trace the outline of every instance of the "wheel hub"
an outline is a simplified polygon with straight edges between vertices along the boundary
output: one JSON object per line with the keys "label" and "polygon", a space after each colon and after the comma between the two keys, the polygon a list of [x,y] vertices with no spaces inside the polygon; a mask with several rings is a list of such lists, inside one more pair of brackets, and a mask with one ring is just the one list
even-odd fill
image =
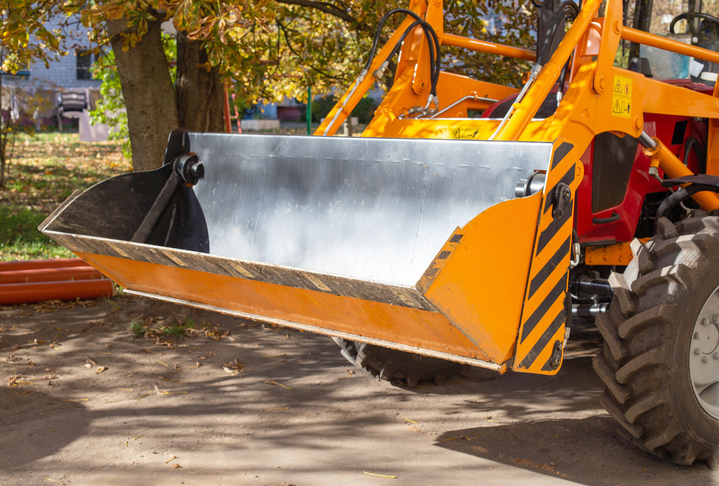
{"label": "wheel hub", "polygon": [[690,373],[694,392],[697,399],[704,410],[714,418],[719,419],[719,287],[717,287],[706,301],[696,321],[690,345]]}

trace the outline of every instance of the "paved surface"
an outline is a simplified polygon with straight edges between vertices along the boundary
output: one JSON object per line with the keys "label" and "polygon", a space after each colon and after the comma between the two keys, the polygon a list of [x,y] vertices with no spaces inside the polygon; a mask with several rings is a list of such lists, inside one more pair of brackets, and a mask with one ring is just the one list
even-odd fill
{"label": "paved surface", "polygon": [[[615,485],[719,485],[719,471],[710,471],[703,463],[681,468],[638,450],[621,437],[615,424],[597,403],[601,388],[588,359],[569,360],[556,378],[507,373],[504,377],[475,369],[441,387],[423,386],[410,390],[376,380],[349,367],[328,338],[177,307],[123,298],[95,301],[89,306],[19,306],[0,309],[0,485],[216,485],[545,485],[554,484]],[[126,325],[132,318],[181,319],[188,312],[196,323],[210,323],[207,336],[178,338],[172,349],[146,338],[133,338]],[[216,339],[225,328],[231,334]]]}

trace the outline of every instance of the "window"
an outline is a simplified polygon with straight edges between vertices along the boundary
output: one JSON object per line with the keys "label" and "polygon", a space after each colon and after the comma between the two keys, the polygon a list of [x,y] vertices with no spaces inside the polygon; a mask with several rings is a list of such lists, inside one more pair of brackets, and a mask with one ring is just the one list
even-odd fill
{"label": "window", "polygon": [[87,80],[92,79],[92,76],[90,70],[92,63],[93,58],[91,50],[83,49],[78,49],[76,52],[76,79],[81,80]]}

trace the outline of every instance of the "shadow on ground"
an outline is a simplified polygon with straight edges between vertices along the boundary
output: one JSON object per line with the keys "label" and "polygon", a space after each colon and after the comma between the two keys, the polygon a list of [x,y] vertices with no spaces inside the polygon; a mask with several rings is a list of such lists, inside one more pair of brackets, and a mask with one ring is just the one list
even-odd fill
{"label": "shadow on ground", "polygon": [[[0,367],[2,378],[22,373],[24,380],[39,379],[49,368],[59,378],[16,387],[0,386],[0,469],[11,485],[40,484],[47,478],[67,484],[146,484],[150,477],[153,484],[259,484],[366,485],[381,480],[366,473],[398,477],[396,484],[530,484],[534,486],[566,481],[594,486],[635,485],[715,486],[718,478],[703,464],[683,468],[651,456],[625,441],[597,401],[603,389],[587,358],[567,361],[557,377],[508,373],[502,376],[472,369],[466,378],[456,377],[443,387],[421,386],[413,391],[365,376],[345,361],[329,338],[165,304],[117,299],[82,308],[31,312],[33,307],[0,310],[3,326]],[[151,339],[133,339],[126,323],[138,317],[189,315],[198,323],[207,320],[232,331],[218,342],[204,337],[177,339],[175,349],[155,345]],[[222,367],[235,358],[243,367],[234,375]],[[108,369],[100,373],[85,366],[88,358]]]}

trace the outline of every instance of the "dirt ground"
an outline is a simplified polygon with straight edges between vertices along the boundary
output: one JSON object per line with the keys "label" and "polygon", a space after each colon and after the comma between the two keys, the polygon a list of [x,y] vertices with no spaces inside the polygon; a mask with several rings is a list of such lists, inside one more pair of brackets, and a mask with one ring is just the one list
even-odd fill
{"label": "dirt ground", "polygon": [[[0,307],[0,484],[5,485],[374,485],[518,485],[573,484],[598,485],[719,485],[719,471],[710,471],[703,462],[684,468],[653,457],[626,442],[598,403],[601,387],[588,358],[567,361],[559,375],[551,378],[509,373],[503,376],[472,369],[442,387],[422,386],[412,390],[382,382],[351,368],[328,338],[152,301],[120,296],[86,303]],[[134,338],[127,325],[135,318],[181,318],[189,314],[196,323],[209,322],[208,333],[175,339],[173,346],[155,344],[154,339]]]}

